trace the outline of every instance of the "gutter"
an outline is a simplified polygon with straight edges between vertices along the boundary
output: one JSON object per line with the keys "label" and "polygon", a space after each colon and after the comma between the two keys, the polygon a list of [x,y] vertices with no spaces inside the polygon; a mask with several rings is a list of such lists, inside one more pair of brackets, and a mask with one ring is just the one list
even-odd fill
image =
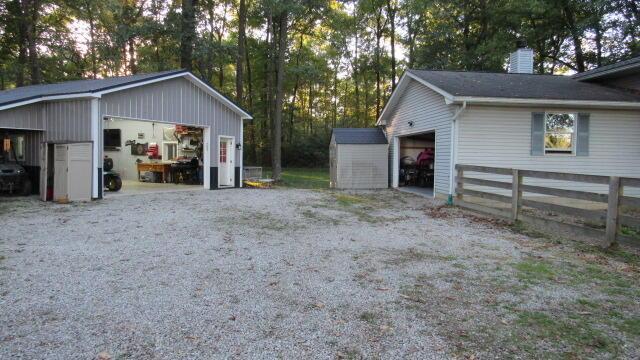
{"label": "gutter", "polygon": [[448,205],[453,205],[453,196],[455,188],[454,182],[455,178],[454,174],[455,170],[456,158],[455,160],[456,155],[458,136],[458,124],[457,120],[467,107],[467,101],[463,101],[461,106],[455,113],[452,118],[451,131],[451,141],[450,164],[450,187],[447,202]]}
{"label": "gutter", "polygon": [[544,106],[575,107],[591,108],[624,109],[640,109],[640,99],[637,101],[602,101],[580,100],[536,99],[512,98],[478,97],[458,96],[451,99],[445,99],[445,103],[450,105],[467,102],[484,105],[525,106],[537,105]]}

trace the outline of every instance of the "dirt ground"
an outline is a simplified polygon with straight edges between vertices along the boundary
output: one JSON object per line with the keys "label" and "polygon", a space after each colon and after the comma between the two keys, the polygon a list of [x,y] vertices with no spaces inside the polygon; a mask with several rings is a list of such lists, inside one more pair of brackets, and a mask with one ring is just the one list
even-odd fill
{"label": "dirt ground", "polygon": [[416,196],[391,190],[351,193],[316,190],[275,189],[263,190],[236,189],[219,191],[193,191],[108,198],[102,201],[66,205],[41,203],[35,199],[0,198],[0,358],[69,359],[290,358],[356,359],[365,358],[640,358],[640,257],[627,249],[604,251],[567,240],[546,237],[522,227],[504,224]]}

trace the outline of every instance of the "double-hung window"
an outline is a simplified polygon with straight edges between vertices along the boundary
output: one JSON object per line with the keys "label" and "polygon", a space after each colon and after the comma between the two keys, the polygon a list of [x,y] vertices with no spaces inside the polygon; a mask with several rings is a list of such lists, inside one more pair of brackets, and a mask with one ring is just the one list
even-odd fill
{"label": "double-hung window", "polygon": [[576,136],[575,138],[577,119],[577,115],[570,113],[547,113],[545,116],[544,139],[544,150],[545,154],[574,154],[576,146]]}

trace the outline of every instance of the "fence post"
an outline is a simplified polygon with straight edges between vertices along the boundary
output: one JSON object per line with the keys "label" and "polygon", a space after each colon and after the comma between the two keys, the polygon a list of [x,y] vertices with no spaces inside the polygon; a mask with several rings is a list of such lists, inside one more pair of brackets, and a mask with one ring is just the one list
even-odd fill
{"label": "fence post", "polygon": [[511,220],[515,222],[518,220],[520,211],[522,206],[522,193],[521,189],[522,181],[522,177],[519,173],[519,169],[512,169],[512,199]]}
{"label": "fence post", "polygon": [[619,200],[622,195],[622,188],[620,184],[620,178],[616,176],[611,176],[609,180],[608,205],[607,211],[606,226],[605,247],[609,247],[613,245],[617,242],[617,235],[619,228],[619,216],[620,204]]}
{"label": "fence post", "polygon": [[457,166],[457,176],[455,180],[456,182],[456,188],[455,186],[456,192],[456,199],[460,201],[461,200],[463,200],[463,194],[464,186],[463,181],[464,171],[461,166]]}

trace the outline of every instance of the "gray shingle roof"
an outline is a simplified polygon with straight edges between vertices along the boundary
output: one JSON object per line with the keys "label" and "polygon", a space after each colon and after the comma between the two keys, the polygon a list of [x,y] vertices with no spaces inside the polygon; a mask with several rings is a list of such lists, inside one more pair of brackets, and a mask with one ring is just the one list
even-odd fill
{"label": "gray shingle roof", "polygon": [[640,96],[623,91],[606,87],[600,85],[578,81],[568,76],[524,74],[450,71],[415,70],[407,70],[412,74],[420,78],[454,96],[469,97],[509,98],[530,99],[557,100],[598,101],[640,102]]}
{"label": "gray shingle roof", "polygon": [[333,135],[337,144],[388,144],[387,140],[383,132],[380,128],[333,128]]}
{"label": "gray shingle roof", "polygon": [[173,70],[167,71],[127,76],[106,78],[102,79],[80,80],[49,84],[26,86],[8,90],[0,91],[0,106],[47,96],[86,93],[101,91],[116,87],[133,84],[139,82],[150,80],[184,72],[188,72],[184,70]]}
{"label": "gray shingle roof", "polygon": [[576,74],[572,76],[574,79],[593,78],[604,76],[606,72],[609,75],[631,68],[637,69],[640,68],[640,56],[608,65],[599,67],[591,70]]}

